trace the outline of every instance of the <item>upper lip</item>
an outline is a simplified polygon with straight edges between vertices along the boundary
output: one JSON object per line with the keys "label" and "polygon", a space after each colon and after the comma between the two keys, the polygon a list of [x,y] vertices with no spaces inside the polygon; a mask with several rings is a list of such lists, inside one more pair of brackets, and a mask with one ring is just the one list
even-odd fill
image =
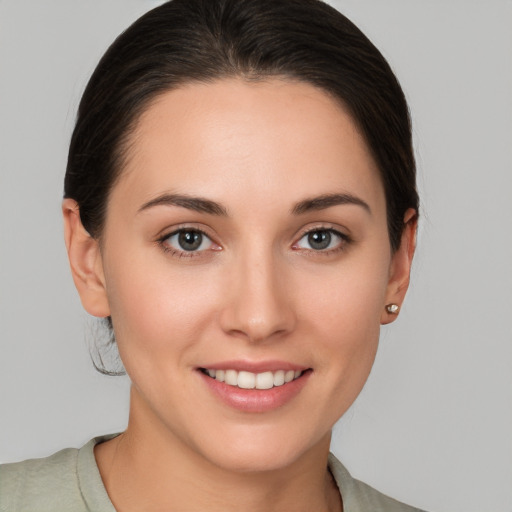
{"label": "upper lip", "polygon": [[212,363],[208,363],[199,367],[200,368],[215,370],[226,370],[230,369],[238,371],[245,371],[253,373],[260,373],[268,371],[274,372],[280,370],[286,370],[303,371],[309,368],[305,366],[285,361],[274,360],[260,361],[238,360],[233,360],[229,361],[225,361]]}

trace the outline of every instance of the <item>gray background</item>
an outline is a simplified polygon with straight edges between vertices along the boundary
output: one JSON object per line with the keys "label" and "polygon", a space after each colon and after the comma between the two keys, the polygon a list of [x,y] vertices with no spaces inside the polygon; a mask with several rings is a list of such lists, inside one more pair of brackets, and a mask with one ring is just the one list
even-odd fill
{"label": "gray background", "polygon": [[[411,291],[398,322],[383,329],[381,345],[373,373],[360,398],[335,429],[333,449],[355,475],[391,495],[435,512],[512,512],[512,270],[512,179],[512,1],[500,0],[335,0],[330,2],[352,19],[380,48],[398,74],[411,104],[423,205],[418,249]],[[126,423],[128,380],[97,375],[89,361],[87,339],[95,334],[78,300],[69,274],[62,236],[60,207],[66,152],[79,97],[97,60],[114,37],[141,13],[162,2],[143,0],[0,0],[0,462],[48,454],[66,446],[79,446],[96,434],[121,430]]]}

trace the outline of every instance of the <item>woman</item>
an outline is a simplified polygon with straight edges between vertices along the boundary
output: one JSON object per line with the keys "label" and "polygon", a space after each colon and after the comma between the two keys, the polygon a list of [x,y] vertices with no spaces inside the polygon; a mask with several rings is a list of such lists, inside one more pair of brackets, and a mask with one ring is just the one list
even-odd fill
{"label": "woman", "polygon": [[396,319],[407,290],[415,240],[418,206],[408,110],[401,88],[383,57],[356,27],[329,6],[315,0],[172,0],[142,17],[115,41],[98,65],[83,96],[69,152],[63,207],[66,243],[73,277],[86,312],[107,320],[132,383],[129,425],[123,434],[94,439],[80,450],[65,450],[49,458],[5,466],[1,472],[0,494],[4,510],[205,510],[316,510],[321,511],[414,510],[353,479],[329,451],[332,426],[354,401],[366,381],[376,353],[380,326]]}

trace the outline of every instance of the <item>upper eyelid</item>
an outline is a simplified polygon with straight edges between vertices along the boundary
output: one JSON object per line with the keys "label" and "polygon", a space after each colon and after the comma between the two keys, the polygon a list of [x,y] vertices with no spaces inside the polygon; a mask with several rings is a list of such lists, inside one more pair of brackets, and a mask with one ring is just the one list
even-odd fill
{"label": "upper eyelid", "polygon": [[306,235],[312,232],[319,231],[328,231],[336,233],[344,239],[351,239],[350,235],[345,230],[340,227],[335,226],[329,223],[321,224],[301,229],[296,236],[297,241]]}
{"label": "upper eyelid", "polygon": [[[301,251],[305,253],[329,255],[345,249],[354,241],[351,236],[345,233],[338,228],[332,227],[326,227],[325,225],[311,228],[303,231],[301,235],[296,237],[292,245],[293,249]],[[324,249],[318,249],[297,247],[301,240],[311,233],[316,231],[328,231],[335,234],[340,240],[335,247]]]}
{"label": "upper eyelid", "polygon": [[165,253],[171,253],[176,257],[197,258],[204,257],[209,250],[212,250],[211,247],[206,249],[189,251],[175,247],[166,241],[182,232],[191,231],[199,232],[211,242],[209,243],[215,246],[219,246],[210,235],[200,228],[188,226],[190,227],[181,227],[172,229],[166,233],[163,234],[156,239],[156,243]]}
{"label": "upper eyelid", "polygon": [[160,238],[160,240],[164,241],[171,237],[175,236],[181,232],[197,232],[204,236],[214,243],[211,236],[203,230],[197,228],[189,229],[185,228],[181,228],[170,232],[168,233],[170,234],[164,235]]}
{"label": "upper eyelid", "polygon": [[188,257],[198,257],[210,249],[206,249],[191,251],[185,251],[185,250],[173,247],[168,241],[168,239],[184,231],[195,231],[200,233],[209,240],[209,242],[215,246],[221,247],[214,239],[214,238],[202,229],[197,227],[187,226],[175,227],[167,231],[163,230],[161,235],[156,236],[155,243],[162,248],[165,252],[170,252],[179,253]]}
{"label": "upper eyelid", "polygon": [[215,237],[208,230],[202,227],[194,225],[187,224],[183,225],[174,226],[171,228],[166,228],[160,231],[156,236],[156,240],[163,241],[168,238],[180,232],[185,231],[195,231],[199,232],[207,237],[213,241]]}
{"label": "upper eyelid", "polygon": [[294,245],[298,244],[299,242],[307,236],[317,231],[325,231],[329,232],[333,234],[340,239],[342,243],[346,243],[346,242],[350,241],[350,238],[346,235],[334,229],[315,229],[306,232],[301,236],[298,238],[296,242],[294,242]]}

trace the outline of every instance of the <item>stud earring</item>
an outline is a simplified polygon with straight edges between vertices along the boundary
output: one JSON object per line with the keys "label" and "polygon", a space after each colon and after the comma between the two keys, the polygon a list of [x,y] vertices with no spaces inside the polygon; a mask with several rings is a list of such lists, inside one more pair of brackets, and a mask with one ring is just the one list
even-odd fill
{"label": "stud earring", "polygon": [[391,314],[398,314],[400,307],[399,305],[393,303],[391,304],[386,305],[386,311]]}

